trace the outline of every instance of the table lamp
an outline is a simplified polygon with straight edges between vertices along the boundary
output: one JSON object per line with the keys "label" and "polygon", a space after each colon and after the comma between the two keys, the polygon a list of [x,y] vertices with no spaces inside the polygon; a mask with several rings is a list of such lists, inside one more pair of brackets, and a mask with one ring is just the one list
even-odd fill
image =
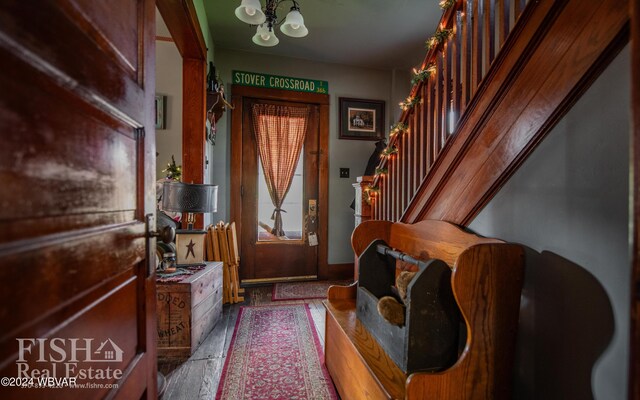
{"label": "table lamp", "polygon": [[202,230],[194,230],[193,225],[195,221],[194,213],[208,213],[217,211],[217,198],[218,186],[207,184],[189,184],[175,181],[175,182],[164,182],[162,205],[163,210],[167,211],[183,213],[183,219],[187,224],[187,229],[176,230],[176,260],[178,266],[201,265],[204,261],[204,243],[206,231]]}

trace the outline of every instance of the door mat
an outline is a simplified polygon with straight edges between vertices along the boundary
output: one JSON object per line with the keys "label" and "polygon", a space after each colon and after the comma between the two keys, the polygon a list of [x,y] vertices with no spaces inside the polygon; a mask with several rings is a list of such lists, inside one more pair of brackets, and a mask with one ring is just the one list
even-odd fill
{"label": "door mat", "polygon": [[277,283],[273,285],[272,301],[296,300],[311,299],[325,299],[327,296],[327,291],[330,286],[335,285],[350,285],[353,281],[315,281],[311,282],[297,282]]}

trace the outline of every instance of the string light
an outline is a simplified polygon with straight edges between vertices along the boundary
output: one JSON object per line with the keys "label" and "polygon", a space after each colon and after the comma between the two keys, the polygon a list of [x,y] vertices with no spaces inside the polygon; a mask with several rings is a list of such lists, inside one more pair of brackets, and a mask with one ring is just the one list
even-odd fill
{"label": "string light", "polygon": [[413,68],[413,76],[411,80],[412,85],[416,85],[417,83],[422,82],[428,78],[435,73],[436,69],[436,67],[434,63],[430,63],[426,68],[418,70],[417,68]]}
{"label": "string light", "polygon": [[406,111],[412,108],[421,101],[420,97],[416,96],[415,97],[409,96],[407,99],[402,102],[399,103],[400,107],[403,111]]}
{"label": "string light", "polygon": [[398,134],[403,131],[407,130],[408,129],[408,125],[401,122],[399,122],[391,126],[390,131],[390,137],[392,137]]}
{"label": "string light", "polygon": [[427,50],[430,50],[440,44],[444,42],[452,35],[453,31],[452,29],[445,29],[439,28],[430,39],[426,41],[425,45]]}
{"label": "string light", "polygon": [[398,148],[395,146],[391,146],[393,147],[387,147],[381,152],[381,156],[386,157],[388,158],[394,154],[398,153]]}
{"label": "string light", "polygon": [[456,0],[441,0],[439,4],[440,7],[444,10],[446,10],[452,7],[456,2]]}

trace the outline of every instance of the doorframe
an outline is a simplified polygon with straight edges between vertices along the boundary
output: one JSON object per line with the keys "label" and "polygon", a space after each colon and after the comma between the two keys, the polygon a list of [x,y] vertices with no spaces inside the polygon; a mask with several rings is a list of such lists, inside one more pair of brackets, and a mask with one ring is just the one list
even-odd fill
{"label": "doorframe", "polygon": [[[182,78],[183,88],[182,123],[182,181],[190,183],[205,183],[206,125],[206,83],[207,49],[195,8],[192,0],[156,0],[156,5],[182,58],[183,64],[183,74]],[[204,214],[196,214],[195,228],[201,230],[204,226]]]}
{"label": "doorframe", "polygon": [[[330,98],[328,94],[310,93],[235,85],[231,85],[231,101],[234,109],[231,113],[230,189],[230,212],[231,220],[236,222],[238,237],[242,237],[242,226],[241,222],[242,208],[242,197],[241,193],[243,156],[242,147],[243,116],[242,112],[245,99],[273,100],[295,102],[317,105],[319,109],[319,157],[318,161],[319,175],[318,200],[318,270],[317,274],[319,279],[328,279],[328,208],[329,190],[328,185],[329,161],[329,116]],[[242,249],[238,248],[241,255]]]}
{"label": "doorframe", "polygon": [[631,133],[630,170],[632,175],[630,193],[632,201],[630,221],[631,284],[630,303],[630,343],[628,377],[628,400],[640,400],[640,262],[640,2],[635,0],[630,2],[631,34]]}

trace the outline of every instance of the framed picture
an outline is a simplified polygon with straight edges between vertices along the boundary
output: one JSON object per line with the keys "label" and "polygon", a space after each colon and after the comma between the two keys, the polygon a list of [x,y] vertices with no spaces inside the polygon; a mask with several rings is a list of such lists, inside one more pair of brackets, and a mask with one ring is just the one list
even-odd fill
{"label": "framed picture", "polygon": [[165,129],[166,125],[165,110],[166,100],[166,96],[162,95],[155,95],[155,125],[156,129]]}
{"label": "framed picture", "polygon": [[340,121],[339,138],[344,139],[368,140],[377,141],[385,138],[385,101],[358,99],[339,97],[339,117]]}
{"label": "framed picture", "polygon": [[176,230],[176,260],[178,266],[202,264],[204,259],[204,244],[206,233],[204,230]]}

